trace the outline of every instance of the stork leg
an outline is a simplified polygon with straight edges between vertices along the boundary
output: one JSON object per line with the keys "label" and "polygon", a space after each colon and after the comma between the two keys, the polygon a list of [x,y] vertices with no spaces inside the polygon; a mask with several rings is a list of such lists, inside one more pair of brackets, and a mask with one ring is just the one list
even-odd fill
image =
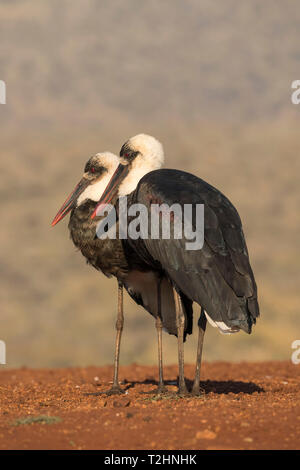
{"label": "stork leg", "polygon": [[114,366],[114,372],[113,383],[112,388],[103,393],[108,395],[119,394],[125,393],[121,388],[119,384],[119,367],[120,345],[124,322],[123,305],[123,287],[122,283],[118,280],[118,311],[116,325],[116,332],[117,330],[115,347]]}
{"label": "stork leg", "polygon": [[181,298],[177,291],[173,285],[173,291],[175,304],[176,314],[177,331],[178,339],[178,352],[179,374],[179,382],[178,391],[179,395],[186,395],[188,392],[185,381],[184,374],[184,336],[185,318]]}
{"label": "stork leg", "polygon": [[200,379],[201,367],[202,353],[204,337],[207,321],[204,311],[203,307],[201,307],[201,311],[200,316],[198,322],[198,336],[197,357],[196,362],[195,377],[192,390],[192,394],[195,395],[199,395],[203,393],[204,392],[200,387]]}
{"label": "stork leg", "polygon": [[158,354],[159,376],[159,382],[158,387],[156,391],[159,394],[164,393],[167,391],[165,385],[164,386],[163,372],[163,368],[162,345],[162,326],[161,303],[161,279],[159,279],[157,283],[157,309],[156,324],[158,344]]}
{"label": "stork leg", "polygon": [[155,323],[157,332],[158,354],[159,378],[158,387],[150,392],[144,392],[147,394],[163,394],[167,392],[167,390],[164,384],[163,373],[163,367],[162,344],[162,327],[161,302],[161,278],[159,278],[157,282],[157,312],[156,319]]}

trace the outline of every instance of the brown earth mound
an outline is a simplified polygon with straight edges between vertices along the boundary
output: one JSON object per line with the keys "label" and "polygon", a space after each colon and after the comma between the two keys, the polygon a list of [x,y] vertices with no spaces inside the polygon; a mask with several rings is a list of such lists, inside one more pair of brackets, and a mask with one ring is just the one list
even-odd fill
{"label": "brown earth mound", "polygon": [[[176,393],[177,366],[171,366],[164,368],[169,394],[161,397],[147,393],[156,388],[157,368],[134,365],[122,367],[120,377],[125,394],[121,396],[105,396],[97,393],[110,387],[112,367],[91,367],[85,368],[32,370],[32,369],[0,370],[0,449],[189,449],[300,449],[300,367],[287,362],[247,363],[234,364],[233,363],[204,363],[202,375],[204,394],[200,397],[179,398]],[[187,384],[191,385],[194,367],[187,364],[186,369]]]}

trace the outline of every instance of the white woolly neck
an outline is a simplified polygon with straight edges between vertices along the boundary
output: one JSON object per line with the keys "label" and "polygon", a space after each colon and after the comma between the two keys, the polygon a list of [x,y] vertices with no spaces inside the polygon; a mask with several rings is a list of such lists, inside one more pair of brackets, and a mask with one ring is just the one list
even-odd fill
{"label": "white woolly neck", "polygon": [[159,167],[142,165],[138,164],[134,166],[133,165],[128,175],[121,184],[119,188],[119,196],[124,196],[129,194],[135,190],[139,182],[142,178],[145,175],[151,171],[161,168]]}

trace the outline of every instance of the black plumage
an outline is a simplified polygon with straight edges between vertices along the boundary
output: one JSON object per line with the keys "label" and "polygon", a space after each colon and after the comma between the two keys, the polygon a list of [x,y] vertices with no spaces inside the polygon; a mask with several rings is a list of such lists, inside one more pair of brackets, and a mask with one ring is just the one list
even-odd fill
{"label": "black plumage", "polygon": [[129,263],[134,265],[134,259],[130,262],[129,257],[125,255],[121,240],[115,239],[99,239],[96,235],[96,231],[100,218],[90,218],[95,208],[96,202],[88,199],[77,207],[72,209],[68,226],[70,232],[70,236],[74,244],[81,252],[86,259],[87,263],[91,265],[108,277],[114,276],[121,280],[125,278],[130,269]]}
{"label": "black plumage", "polygon": [[[223,322],[229,327],[237,327],[249,333],[259,314],[259,308],[257,298],[257,288],[249,260],[248,252],[239,215],[232,203],[218,190],[203,180],[191,174],[181,171],[169,169],[161,169],[146,174],[139,183],[136,189],[129,197],[128,204],[138,203],[145,204],[150,215],[151,204],[156,203],[171,205],[178,202],[182,208],[184,204],[204,204],[204,245],[202,249],[195,251],[185,249],[186,238],[165,240],[161,238],[153,240],[150,233],[148,239],[132,240],[128,239],[127,243],[144,259],[155,267],[159,264],[161,268],[177,287],[187,298],[200,304],[213,321]],[[171,235],[173,227],[173,222],[171,218]]]}

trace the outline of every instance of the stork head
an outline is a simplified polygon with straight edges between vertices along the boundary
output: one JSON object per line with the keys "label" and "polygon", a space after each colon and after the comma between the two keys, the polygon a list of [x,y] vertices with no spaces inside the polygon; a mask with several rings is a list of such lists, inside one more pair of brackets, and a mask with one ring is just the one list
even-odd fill
{"label": "stork head", "polygon": [[51,225],[54,226],[68,214],[73,208],[77,207],[85,201],[88,200],[98,201],[118,166],[119,162],[119,158],[115,155],[109,152],[102,153],[99,153],[89,159],[85,165],[83,177],[66,200],[54,218]]}
{"label": "stork head", "polygon": [[92,217],[94,217],[100,208],[104,208],[116,195],[123,196],[131,193],[136,188],[138,183],[143,176],[151,171],[161,168],[164,162],[164,153],[162,144],[152,136],[144,134],[138,134],[124,143],[120,151],[120,163],[110,181],[97,205]]}
{"label": "stork head", "polygon": [[164,153],[162,144],[158,140],[153,137],[149,135],[143,134],[138,134],[125,142],[121,148],[120,153],[120,163],[125,164],[123,165],[137,163],[135,164],[143,165],[156,169],[160,168],[164,162]]}

